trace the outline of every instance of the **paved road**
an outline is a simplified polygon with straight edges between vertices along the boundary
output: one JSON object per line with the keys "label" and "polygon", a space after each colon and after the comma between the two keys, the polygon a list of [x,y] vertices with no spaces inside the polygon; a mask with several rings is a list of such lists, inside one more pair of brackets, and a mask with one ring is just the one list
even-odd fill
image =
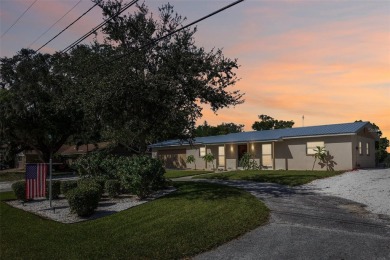
{"label": "paved road", "polygon": [[271,215],[269,223],[250,232],[211,251],[198,255],[194,259],[366,259],[390,259],[390,218],[369,213],[364,209],[363,205],[346,199],[325,195],[315,194],[307,190],[294,189],[275,184],[257,183],[242,181],[210,181],[237,187],[248,191],[266,203],[271,210]]}

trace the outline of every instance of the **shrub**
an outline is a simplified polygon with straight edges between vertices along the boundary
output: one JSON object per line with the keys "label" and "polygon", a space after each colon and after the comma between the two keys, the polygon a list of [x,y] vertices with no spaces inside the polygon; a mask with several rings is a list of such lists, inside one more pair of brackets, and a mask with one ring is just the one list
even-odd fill
{"label": "shrub", "polygon": [[240,160],[239,163],[240,166],[243,167],[244,170],[255,170],[259,169],[259,166],[253,158],[253,155],[249,153],[245,153]]}
{"label": "shrub", "polygon": [[80,179],[77,183],[77,185],[78,187],[87,188],[97,189],[101,197],[102,193],[103,195],[104,190],[104,186],[102,186],[101,182],[96,181],[94,178],[86,178],[84,179]]}
{"label": "shrub", "polygon": [[87,178],[94,178],[98,177],[105,180],[110,179],[116,179],[116,172],[118,157],[113,156],[108,154],[104,152],[93,152],[82,156],[76,160],[72,166],[77,170],[80,176]]}
{"label": "shrub", "polygon": [[85,217],[92,215],[97,207],[100,199],[101,194],[99,190],[95,187],[91,186],[90,187],[86,186],[80,186],[75,188],[71,190],[66,193],[66,198],[69,204],[71,212],[75,212],[78,216]]}
{"label": "shrub", "polygon": [[[56,180],[52,180],[52,199],[58,199],[61,192],[61,181]],[[46,192],[45,194],[47,199],[49,199],[49,193],[50,181],[48,180],[46,180]]]}
{"label": "shrub", "polygon": [[142,198],[146,197],[152,193],[152,191],[159,189],[165,186],[166,182],[164,177],[165,171],[160,161],[146,156],[140,156],[131,158],[129,163],[128,174],[132,175],[129,179],[131,182],[126,184],[131,186],[131,191],[135,193],[138,197]]}
{"label": "shrub", "polygon": [[17,199],[19,200],[26,201],[26,192],[25,185],[26,185],[25,181],[19,181],[14,183],[13,182],[12,186],[11,186]]}
{"label": "shrub", "polygon": [[109,197],[115,197],[119,195],[120,193],[121,185],[120,187],[120,182],[117,180],[107,180],[105,183],[105,189],[108,194]]}
{"label": "shrub", "polygon": [[68,191],[73,189],[77,187],[77,181],[73,180],[69,180],[71,181],[62,181],[60,186],[61,194],[64,194],[65,195]]}

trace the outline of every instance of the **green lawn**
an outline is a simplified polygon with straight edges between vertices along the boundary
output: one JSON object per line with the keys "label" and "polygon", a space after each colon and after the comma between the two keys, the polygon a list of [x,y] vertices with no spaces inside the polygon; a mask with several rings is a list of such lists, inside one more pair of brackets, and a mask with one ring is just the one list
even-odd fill
{"label": "green lawn", "polygon": [[334,176],[343,173],[343,171],[314,171],[306,170],[302,171],[294,170],[274,170],[249,170],[245,171],[235,171],[220,173],[216,173],[195,177],[194,178],[214,179],[231,180],[246,180],[258,182],[268,182],[281,184],[283,185],[296,186],[308,183],[314,180]]}
{"label": "green lawn", "polygon": [[0,182],[9,181],[13,181],[22,180],[24,177],[25,172],[15,171],[1,171],[0,174]]}
{"label": "green lawn", "polygon": [[207,173],[211,173],[211,171],[197,170],[166,170],[166,174],[164,175],[165,177],[170,179],[172,178],[176,178],[188,176],[198,175]]}
{"label": "green lawn", "polygon": [[[74,224],[63,224],[42,218],[9,206],[0,201],[0,226],[1,230],[0,243],[0,259],[139,259],[182,259],[213,248],[241,235],[267,222],[269,213],[265,205],[250,194],[235,188],[220,185],[201,183],[175,183],[178,191],[165,197],[100,219]],[[1,193],[0,200],[9,199],[13,197],[12,193]]]}

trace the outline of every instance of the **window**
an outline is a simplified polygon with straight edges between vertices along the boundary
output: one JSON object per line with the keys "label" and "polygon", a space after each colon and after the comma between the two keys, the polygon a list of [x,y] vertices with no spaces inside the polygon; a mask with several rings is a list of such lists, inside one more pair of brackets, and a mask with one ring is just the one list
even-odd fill
{"label": "window", "polygon": [[219,146],[218,149],[218,165],[221,166],[225,166],[225,147],[223,146]]}
{"label": "window", "polygon": [[358,147],[359,155],[362,155],[362,142],[359,142]]}
{"label": "window", "polygon": [[324,142],[322,141],[318,141],[316,142],[307,142],[307,155],[314,155],[316,153],[317,147],[323,147],[321,148],[325,147]]}
{"label": "window", "polygon": [[206,154],[206,147],[200,147],[199,153],[200,157],[204,157]]}
{"label": "window", "polygon": [[366,155],[369,155],[369,143],[366,143]]}
{"label": "window", "polygon": [[273,166],[272,157],[272,148],[271,144],[262,144],[262,166],[267,167],[271,167]]}

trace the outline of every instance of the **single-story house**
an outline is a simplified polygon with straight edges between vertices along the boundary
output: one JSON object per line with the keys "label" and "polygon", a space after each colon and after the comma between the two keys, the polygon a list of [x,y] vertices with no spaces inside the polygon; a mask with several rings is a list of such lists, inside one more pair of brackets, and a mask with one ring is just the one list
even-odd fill
{"label": "single-story house", "polygon": [[[214,169],[227,170],[233,170],[240,169],[240,161],[244,154],[249,153],[253,161],[263,169],[304,170],[311,170],[314,166],[314,170],[347,170],[359,168],[375,167],[375,141],[379,140],[377,133],[369,122],[348,123],[302,127],[235,133],[217,136],[199,137],[190,142],[181,140],[170,140],[151,145],[152,156],[162,160],[166,168]],[[314,165],[315,149],[319,146],[325,148],[326,152],[325,160],[321,163],[318,159]],[[203,158],[207,154],[212,154],[215,159],[207,164]],[[187,158],[191,155],[195,158],[195,163],[186,163]]]}

